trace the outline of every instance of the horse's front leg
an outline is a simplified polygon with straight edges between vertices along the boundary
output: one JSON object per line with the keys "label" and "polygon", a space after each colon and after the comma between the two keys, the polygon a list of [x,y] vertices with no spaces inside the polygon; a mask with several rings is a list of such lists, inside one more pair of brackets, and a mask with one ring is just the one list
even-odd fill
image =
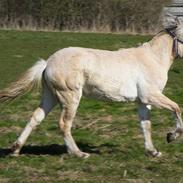
{"label": "horse's front leg", "polygon": [[175,102],[171,100],[167,97],[161,93],[157,92],[154,92],[153,94],[149,96],[148,100],[148,104],[149,103],[153,105],[161,108],[165,108],[173,112],[175,116],[176,122],[176,129],[173,131],[167,134],[167,141],[170,142],[174,140],[178,137],[183,134],[183,124],[181,116],[181,111],[179,106]]}
{"label": "horse's front leg", "polygon": [[141,103],[139,103],[139,116],[141,124],[141,127],[144,135],[145,143],[145,148],[147,155],[154,156],[152,157],[157,157],[161,156],[161,152],[157,151],[154,146],[152,141],[151,132],[151,123],[149,115],[150,107],[152,106]]}

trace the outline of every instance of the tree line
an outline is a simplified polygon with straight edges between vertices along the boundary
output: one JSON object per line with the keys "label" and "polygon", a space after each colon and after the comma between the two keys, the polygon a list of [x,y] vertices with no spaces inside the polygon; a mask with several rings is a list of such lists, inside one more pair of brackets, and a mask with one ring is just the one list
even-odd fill
{"label": "tree line", "polygon": [[170,2],[170,0],[153,0],[149,1],[145,0],[0,0],[0,28],[44,29],[55,30],[84,31],[91,31],[114,32],[120,31],[129,32],[152,32],[159,28],[160,22],[160,16],[162,12],[162,8]]}

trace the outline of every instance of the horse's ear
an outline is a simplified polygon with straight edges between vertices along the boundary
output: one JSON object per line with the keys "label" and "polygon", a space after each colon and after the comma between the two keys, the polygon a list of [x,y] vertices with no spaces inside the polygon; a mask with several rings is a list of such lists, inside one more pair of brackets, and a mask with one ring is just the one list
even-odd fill
{"label": "horse's ear", "polygon": [[178,21],[180,21],[177,16],[175,16],[169,13],[165,14],[163,21],[163,25],[165,29],[172,29],[177,28],[177,27],[180,22]]}

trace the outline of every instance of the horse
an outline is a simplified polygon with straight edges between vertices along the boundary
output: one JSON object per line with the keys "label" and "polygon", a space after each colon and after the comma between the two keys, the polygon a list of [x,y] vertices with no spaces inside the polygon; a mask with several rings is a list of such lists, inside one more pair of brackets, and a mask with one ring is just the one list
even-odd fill
{"label": "horse", "polygon": [[149,41],[140,46],[126,49],[121,49],[113,51],[76,47],[70,47],[59,50],[49,57],[46,61],[42,59],[24,73],[17,81],[12,83],[6,88],[0,91],[0,103],[6,102],[24,94],[42,83],[43,90],[40,104],[37,109],[33,112],[32,116],[21,134],[12,146],[12,155],[18,156],[22,147],[31,133],[43,120],[56,104],[60,104],[61,108],[61,112],[59,120],[59,125],[68,153],[80,157],[87,158],[90,154],[81,151],[77,145],[71,133],[72,123],[82,96],[93,97],[99,100],[107,100],[119,102],[132,101],[137,101],[138,107],[138,112],[141,126],[144,136],[145,152],[152,157],[158,157],[162,155],[153,145],[151,134],[151,122],[149,114],[152,106],[169,110],[174,114],[176,122],[176,129],[166,134],[168,143],[173,141],[183,134],[183,125],[180,108],[177,104],[162,93],[168,79],[168,72],[176,56],[183,57],[183,42],[181,38],[183,38],[183,25],[178,18],[173,17],[173,26],[166,27]]}

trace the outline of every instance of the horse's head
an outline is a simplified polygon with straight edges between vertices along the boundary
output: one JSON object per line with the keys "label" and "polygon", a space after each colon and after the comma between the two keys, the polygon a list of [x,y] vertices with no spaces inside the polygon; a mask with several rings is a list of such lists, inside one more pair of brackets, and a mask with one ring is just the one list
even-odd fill
{"label": "horse's head", "polygon": [[183,55],[183,19],[182,19],[179,17],[169,14],[168,13],[165,17],[164,22],[164,28],[167,33],[172,37],[174,41],[173,42],[173,50],[175,57],[181,57],[182,59]]}

